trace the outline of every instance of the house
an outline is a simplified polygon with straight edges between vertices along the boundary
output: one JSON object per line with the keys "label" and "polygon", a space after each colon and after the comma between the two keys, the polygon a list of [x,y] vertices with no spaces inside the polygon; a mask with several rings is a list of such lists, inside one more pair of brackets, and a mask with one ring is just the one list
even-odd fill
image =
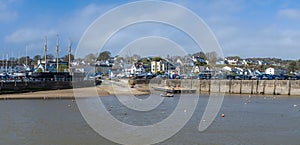
{"label": "house", "polygon": [[198,57],[192,56],[192,61],[195,63],[199,63],[205,65],[203,64],[207,64],[210,63],[206,60],[200,57]]}
{"label": "house", "polygon": [[222,68],[222,70],[230,72],[232,71],[232,68],[227,66],[226,66]]}
{"label": "house", "polygon": [[265,74],[274,75],[275,73],[275,69],[270,67],[271,68],[267,68],[265,71]]}
{"label": "house", "polygon": [[224,61],[226,65],[227,64],[232,65],[237,65],[239,60],[240,59],[228,57],[224,59],[226,60]]}
{"label": "house", "polygon": [[238,65],[243,66],[249,65],[248,64],[246,60],[240,60],[237,62]]}
{"label": "house", "polygon": [[194,66],[191,71],[191,73],[200,73],[202,71],[209,70],[209,68],[204,66]]}
{"label": "house", "polygon": [[132,74],[141,74],[145,72],[145,67],[144,69],[143,64],[139,63],[135,63],[130,66],[126,65],[125,66],[126,68],[124,70],[125,74],[129,74],[127,73]]}
{"label": "house", "polygon": [[191,72],[192,73],[200,73],[200,69],[199,66],[194,66]]}
{"label": "house", "polygon": [[[45,62],[44,60],[38,60],[37,66],[35,67],[35,71],[37,71],[40,67],[44,73],[46,71],[51,72],[56,72],[57,70],[56,71],[56,66],[57,64],[55,59],[51,60],[49,60],[51,59],[47,60],[46,69],[45,71]],[[68,62],[64,62],[59,60],[58,63],[59,66],[63,65],[67,67],[68,67]],[[65,72],[69,70],[66,69],[62,71],[64,71]]]}
{"label": "house", "polygon": [[151,72],[154,73],[165,71],[169,70],[168,69],[167,66],[168,68],[168,64],[167,63],[169,62],[164,61],[160,60],[162,61],[151,61]]}
{"label": "house", "polygon": [[267,63],[263,61],[258,60],[254,63],[257,65],[267,65]]}

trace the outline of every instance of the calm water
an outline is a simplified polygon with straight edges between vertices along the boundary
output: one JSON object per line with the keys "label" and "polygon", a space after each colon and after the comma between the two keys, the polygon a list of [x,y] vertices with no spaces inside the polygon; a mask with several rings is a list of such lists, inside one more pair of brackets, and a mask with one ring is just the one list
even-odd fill
{"label": "calm water", "polygon": [[[255,144],[300,144],[300,98],[291,98],[253,97],[243,96],[225,97],[220,113],[226,113],[226,118],[218,116],[212,125],[204,132],[198,132],[197,128],[209,96],[200,96],[199,103],[197,109],[193,117],[181,131],[171,138],[159,144]],[[54,144],[59,145],[70,144],[74,145],[87,144],[91,145],[98,144],[114,144],[99,135],[89,127],[82,117],[75,103],[71,100],[0,100],[0,144]],[[131,124],[144,125],[155,123],[167,117],[172,111],[176,105],[178,100],[178,95],[173,98],[167,98],[159,107],[152,111],[145,113],[129,110],[123,106],[113,97],[102,97],[103,102],[111,107],[111,114],[121,121]]]}

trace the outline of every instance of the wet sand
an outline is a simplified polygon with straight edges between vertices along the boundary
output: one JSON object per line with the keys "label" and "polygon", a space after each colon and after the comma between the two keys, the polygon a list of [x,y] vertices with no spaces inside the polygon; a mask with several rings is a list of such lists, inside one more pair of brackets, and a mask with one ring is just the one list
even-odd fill
{"label": "wet sand", "polygon": [[109,96],[117,94],[128,95],[126,94],[141,95],[145,95],[149,94],[146,87],[144,86],[136,86],[135,88],[131,88],[130,91],[131,92],[125,91],[115,91],[115,89],[111,86],[107,85],[103,85],[103,86],[92,87],[84,88],[69,89],[57,90],[41,91],[24,93],[8,94],[4,94],[0,95],[0,99],[74,99],[74,90],[79,91],[88,91],[96,88],[99,96]]}

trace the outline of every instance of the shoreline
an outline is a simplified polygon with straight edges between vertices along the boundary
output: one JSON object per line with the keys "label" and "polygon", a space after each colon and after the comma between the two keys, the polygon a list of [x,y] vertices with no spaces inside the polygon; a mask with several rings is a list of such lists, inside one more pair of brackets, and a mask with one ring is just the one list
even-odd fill
{"label": "shoreline", "polygon": [[[17,99],[75,99],[73,89],[62,89],[58,90],[53,90],[41,91],[31,92],[21,93],[5,94],[1,94],[0,96],[0,100]],[[149,95],[150,93],[148,90],[148,86],[146,85],[138,85],[134,88],[130,89],[130,92],[122,91],[118,90],[117,93],[112,86],[104,85],[102,86],[83,88],[73,88],[77,91],[88,91],[88,89],[97,89],[98,95],[97,97],[111,96],[116,95],[133,95],[138,96],[145,95]],[[299,98],[300,96],[298,95],[270,95],[264,94],[266,95],[258,94],[249,94],[229,93],[225,93],[224,96],[237,96],[244,97],[248,96],[255,97],[267,97],[288,98]],[[210,93],[208,92],[202,92],[198,95],[210,95]],[[83,98],[89,98],[87,97],[81,97]],[[80,98],[80,97],[76,98],[76,99]]]}

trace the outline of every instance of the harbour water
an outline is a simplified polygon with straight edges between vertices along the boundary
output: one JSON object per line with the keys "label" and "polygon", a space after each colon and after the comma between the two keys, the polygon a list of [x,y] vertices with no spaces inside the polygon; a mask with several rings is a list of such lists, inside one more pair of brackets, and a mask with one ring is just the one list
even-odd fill
{"label": "harbour water", "polygon": [[[207,103],[209,96],[200,96],[197,108],[192,118],[184,127],[184,128],[171,138],[159,144],[167,145],[168,144],[300,144],[300,98],[264,96],[266,97],[240,96],[226,96],[218,116],[209,128],[203,132],[198,132],[198,126]],[[0,144],[36,144],[49,145],[54,144],[59,145],[70,144],[74,145],[85,144],[116,144],[98,135],[85,121],[78,110],[75,102],[70,99],[28,100],[0,100]],[[152,124],[160,121],[167,117],[177,105],[179,96],[174,95],[174,98],[165,98],[162,104],[152,111],[148,112],[144,112],[132,111],[121,105],[115,97],[102,97],[103,102],[111,108],[110,112],[118,119],[128,124],[143,125]],[[223,112],[226,117],[220,117]]]}

